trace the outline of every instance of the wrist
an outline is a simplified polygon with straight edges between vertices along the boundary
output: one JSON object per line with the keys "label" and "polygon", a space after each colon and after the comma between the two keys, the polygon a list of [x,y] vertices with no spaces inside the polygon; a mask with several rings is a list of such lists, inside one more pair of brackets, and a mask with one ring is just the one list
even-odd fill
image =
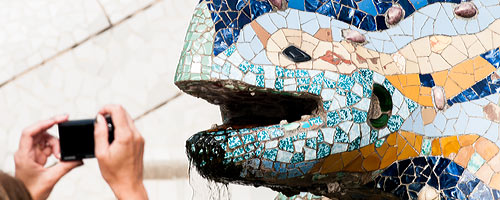
{"label": "wrist", "polygon": [[130,199],[137,200],[147,200],[148,198],[146,190],[142,181],[140,183],[132,184],[119,184],[121,183],[110,185],[117,199],[122,200],[126,200]]}

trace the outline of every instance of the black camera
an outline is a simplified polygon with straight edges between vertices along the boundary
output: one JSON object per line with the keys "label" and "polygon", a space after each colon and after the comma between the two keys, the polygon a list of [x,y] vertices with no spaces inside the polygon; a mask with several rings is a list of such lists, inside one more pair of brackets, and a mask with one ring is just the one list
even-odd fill
{"label": "black camera", "polygon": [[[95,156],[94,147],[95,149],[94,138],[94,127],[95,119],[86,119],[82,120],[73,120],[65,122],[58,124],[59,135],[59,139],[61,152],[61,161],[68,161],[81,160],[87,158],[94,158]],[[114,139],[114,127],[110,116],[105,117],[107,123],[108,131],[108,141],[111,145]]]}

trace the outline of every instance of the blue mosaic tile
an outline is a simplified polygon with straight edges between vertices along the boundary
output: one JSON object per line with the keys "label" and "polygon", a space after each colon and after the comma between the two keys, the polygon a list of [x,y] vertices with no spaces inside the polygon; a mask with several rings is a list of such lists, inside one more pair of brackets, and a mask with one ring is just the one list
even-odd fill
{"label": "blue mosaic tile", "polygon": [[292,138],[290,137],[286,137],[288,138],[281,139],[279,142],[279,148],[286,151],[294,153],[292,152],[294,152],[294,148]]}
{"label": "blue mosaic tile", "polygon": [[318,137],[317,142],[320,143],[324,142],[324,138],[323,134],[321,130],[318,130],[318,135],[317,139]]}
{"label": "blue mosaic tile", "polygon": [[291,162],[292,164],[299,163],[304,161],[304,154],[302,153],[295,153],[292,157]]}
{"label": "blue mosaic tile", "polygon": [[339,127],[337,127],[335,133],[334,142],[343,143],[349,143],[349,141],[348,134],[345,132]]}
{"label": "blue mosaic tile", "polygon": [[329,145],[322,143],[318,145],[317,157],[318,159],[323,158],[329,155],[330,155],[331,147]]}
{"label": "blue mosaic tile", "polygon": [[301,85],[297,87],[297,92],[304,92],[308,91],[309,87],[309,85]]}
{"label": "blue mosaic tile", "polygon": [[404,121],[403,118],[398,115],[392,115],[389,119],[388,123],[388,127],[389,131],[394,132],[400,129],[400,128]]}
{"label": "blue mosaic tile", "polygon": [[347,100],[347,106],[349,106],[353,105],[357,103],[361,100],[361,97],[360,97],[352,92],[347,92],[346,96]]}
{"label": "blue mosaic tile", "polygon": [[268,131],[261,131],[257,133],[257,137],[258,141],[262,141],[269,140],[270,138],[268,133],[266,132]]}
{"label": "blue mosaic tile", "polygon": [[410,112],[410,113],[414,111],[417,107],[418,109],[418,104],[414,101],[410,99],[405,97],[405,102],[407,103],[408,109]]}
{"label": "blue mosaic tile", "polygon": [[325,111],[329,110],[330,106],[332,105],[332,101],[323,101],[323,107]]}
{"label": "blue mosaic tile", "polygon": [[275,82],[275,89],[279,91],[282,91],[284,86],[284,80],[280,78],[277,78]]}
{"label": "blue mosaic tile", "polygon": [[333,81],[325,78],[324,80],[323,78],[324,87],[327,88],[335,88],[336,86],[336,82]]}
{"label": "blue mosaic tile", "polygon": [[276,158],[278,150],[276,149],[267,149],[269,150],[265,150],[262,155],[263,158],[265,159],[272,160],[272,161],[276,160]]}
{"label": "blue mosaic tile", "polygon": [[435,86],[434,80],[433,79],[431,75],[432,74],[419,74],[420,82],[421,82],[421,86],[430,87],[431,87],[431,88]]}
{"label": "blue mosaic tile", "polygon": [[245,146],[245,151],[247,152],[251,152],[255,150],[255,146],[251,144]]}
{"label": "blue mosaic tile", "polygon": [[232,137],[228,139],[228,145],[230,149],[233,149],[241,145],[242,145],[242,143],[239,137]]}
{"label": "blue mosaic tile", "polygon": [[264,76],[265,75],[259,75],[257,76],[256,77],[256,86],[261,87],[265,87]]}
{"label": "blue mosaic tile", "polygon": [[310,83],[310,78],[297,78],[296,81],[297,79],[297,84],[300,85],[309,85]]}
{"label": "blue mosaic tile", "polygon": [[317,145],[317,139],[315,138],[309,138],[311,139],[307,139],[306,142],[306,146],[312,148],[312,149],[316,149]]}
{"label": "blue mosaic tile", "polygon": [[334,111],[335,112],[328,112],[327,115],[327,126],[329,127],[333,127],[339,124],[341,121],[340,115],[338,113]]}
{"label": "blue mosaic tile", "polygon": [[491,50],[486,52],[482,54],[481,53],[481,57],[488,61],[490,63],[496,68],[499,68],[500,64],[500,49],[498,48]]}
{"label": "blue mosaic tile", "polygon": [[323,119],[322,121],[321,117],[315,117],[310,119],[309,118],[309,122],[313,125],[322,125],[323,123]]}
{"label": "blue mosaic tile", "polygon": [[251,134],[247,134],[249,135],[246,135],[242,137],[244,145],[245,144],[247,144],[251,143],[255,141],[255,137]]}
{"label": "blue mosaic tile", "polygon": [[243,155],[245,152],[243,148],[238,148],[234,150],[233,153],[233,157],[237,157]]}
{"label": "blue mosaic tile", "polygon": [[381,146],[383,142],[379,144],[377,144],[378,140],[378,130],[371,130],[370,133],[370,142],[368,143],[373,144],[371,143],[376,143],[376,145],[375,145],[377,148]]}
{"label": "blue mosaic tile", "polygon": [[351,76],[343,75],[345,74],[340,74],[339,77],[339,81],[337,83],[337,87],[341,88],[345,90],[350,91],[351,89],[354,85],[354,80]]}
{"label": "blue mosaic tile", "polygon": [[263,74],[264,72],[264,70],[262,66],[258,65],[250,64],[249,70],[254,73],[257,74]]}
{"label": "blue mosaic tile", "polygon": [[383,85],[388,91],[392,96],[393,94],[395,89],[393,85],[386,79],[385,79],[383,83]]}
{"label": "blue mosaic tile", "polygon": [[321,85],[314,84],[310,86],[308,90],[309,93],[317,95],[320,95],[321,91]]}
{"label": "blue mosaic tile", "polygon": [[348,108],[344,109],[340,109],[339,112],[340,116],[342,121],[351,121],[352,119],[352,115],[350,109],[346,109]]}
{"label": "blue mosaic tile", "polygon": [[271,135],[271,138],[275,138],[283,136],[284,134],[283,130],[279,129],[274,129],[270,131]]}
{"label": "blue mosaic tile", "polygon": [[367,112],[363,111],[353,108],[352,109],[353,121],[356,123],[362,123],[366,122],[367,118]]}
{"label": "blue mosaic tile", "polygon": [[281,77],[281,78],[285,76],[284,69],[278,66],[276,66],[275,73],[276,73],[276,77]]}
{"label": "blue mosaic tile", "polygon": [[349,151],[355,150],[360,148],[361,137],[358,137],[352,141],[349,145],[348,150]]}

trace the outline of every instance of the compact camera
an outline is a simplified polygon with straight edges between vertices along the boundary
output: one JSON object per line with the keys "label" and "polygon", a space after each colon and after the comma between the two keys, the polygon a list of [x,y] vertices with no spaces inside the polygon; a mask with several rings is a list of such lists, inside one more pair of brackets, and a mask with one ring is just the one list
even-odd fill
{"label": "compact camera", "polygon": [[[81,160],[87,158],[94,158],[95,156],[94,147],[95,149],[94,138],[94,124],[96,119],[86,119],[82,120],[73,120],[65,122],[58,124],[60,146],[61,152],[61,161],[68,161]],[[114,139],[114,127],[110,116],[105,117],[107,123],[108,131],[108,141],[111,145]]]}

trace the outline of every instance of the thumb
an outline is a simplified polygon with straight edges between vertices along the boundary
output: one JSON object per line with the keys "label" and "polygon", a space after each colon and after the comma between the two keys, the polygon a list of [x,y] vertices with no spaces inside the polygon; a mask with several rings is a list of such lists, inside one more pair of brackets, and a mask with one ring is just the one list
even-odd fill
{"label": "thumb", "polygon": [[83,165],[83,162],[81,161],[72,161],[70,162],[60,162],[53,166],[47,169],[47,170],[51,176],[56,182],[63,176],[73,169],[82,165]]}
{"label": "thumb", "polygon": [[108,129],[106,121],[104,117],[100,114],[98,114],[96,120],[96,122],[94,126],[94,131],[95,151],[95,155],[98,159],[99,158],[106,153],[109,146],[108,135]]}

